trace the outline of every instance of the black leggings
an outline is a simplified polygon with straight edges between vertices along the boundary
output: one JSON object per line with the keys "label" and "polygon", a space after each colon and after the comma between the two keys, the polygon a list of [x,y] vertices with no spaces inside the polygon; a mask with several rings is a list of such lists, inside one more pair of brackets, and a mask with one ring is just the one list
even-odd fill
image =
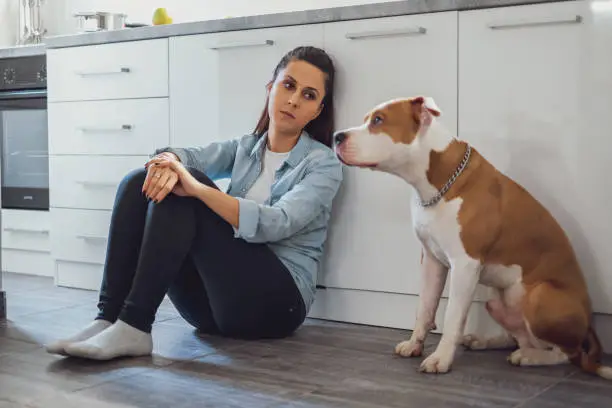
{"label": "black leggings", "polygon": [[[201,332],[239,338],[278,338],[288,336],[302,324],[306,316],[303,299],[289,271],[266,244],[251,244],[235,237],[231,226],[199,200],[170,194],[159,203],[150,202],[142,192],[146,169],[137,169],[128,174],[119,185],[112,214],[104,273],[98,306],[99,310],[98,318],[113,322],[119,319],[143,331],[150,332],[158,308],[166,293],[184,319]],[[201,182],[217,188],[210,179],[196,170],[188,169]]]}

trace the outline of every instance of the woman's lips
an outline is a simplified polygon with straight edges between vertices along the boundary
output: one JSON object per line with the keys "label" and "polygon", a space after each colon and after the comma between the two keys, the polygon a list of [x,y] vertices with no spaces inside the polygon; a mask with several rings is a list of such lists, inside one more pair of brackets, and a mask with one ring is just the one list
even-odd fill
{"label": "woman's lips", "polygon": [[281,113],[285,116],[290,118],[295,119],[295,117],[292,113],[285,111],[281,111]]}

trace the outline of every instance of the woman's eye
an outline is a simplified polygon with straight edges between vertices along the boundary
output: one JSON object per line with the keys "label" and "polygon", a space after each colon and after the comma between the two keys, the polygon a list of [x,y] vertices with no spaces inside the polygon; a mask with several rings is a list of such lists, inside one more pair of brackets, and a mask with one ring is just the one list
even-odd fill
{"label": "woman's eye", "polygon": [[317,99],[316,98],[316,96],[311,92],[306,92],[305,95],[306,99],[311,100]]}
{"label": "woman's eye", "polygon": [[289,82],[285,82],[284,85],[286,89],[291,89],[293,88],[293,84]]}

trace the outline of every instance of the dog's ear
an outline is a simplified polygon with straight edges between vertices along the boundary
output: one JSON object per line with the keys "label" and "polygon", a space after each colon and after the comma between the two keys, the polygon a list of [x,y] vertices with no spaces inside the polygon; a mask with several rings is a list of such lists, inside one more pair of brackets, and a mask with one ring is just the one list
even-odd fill
{"label": "dog's ear", "polygon": [[419,117],[423,110],[427,110],[431,115],[438,117],[441,115],[441,111],[437,105],[432,97],[426,97],[420,96],[412,99],[412,104]]}
{"label": "dog's ear", "polygon": [[412,111],[413,119],[417,129],[417,132],[425,131],[433,121],[433,117],[441,115],[440,109],[437,106],[433,98],[419,96],[411,100],[410,107]]}

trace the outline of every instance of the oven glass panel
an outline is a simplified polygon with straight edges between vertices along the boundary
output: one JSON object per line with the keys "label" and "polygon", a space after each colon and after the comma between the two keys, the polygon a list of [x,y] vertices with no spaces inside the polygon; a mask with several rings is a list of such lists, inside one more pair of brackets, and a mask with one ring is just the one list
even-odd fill
{"label": "oven glass panel", "polygon": [[2,195],[1,199],[3,208],[48,209],[49,167],[46,99],[42,98],[0,100],[0,135],[2,158],[1,180],[2,190]]}

